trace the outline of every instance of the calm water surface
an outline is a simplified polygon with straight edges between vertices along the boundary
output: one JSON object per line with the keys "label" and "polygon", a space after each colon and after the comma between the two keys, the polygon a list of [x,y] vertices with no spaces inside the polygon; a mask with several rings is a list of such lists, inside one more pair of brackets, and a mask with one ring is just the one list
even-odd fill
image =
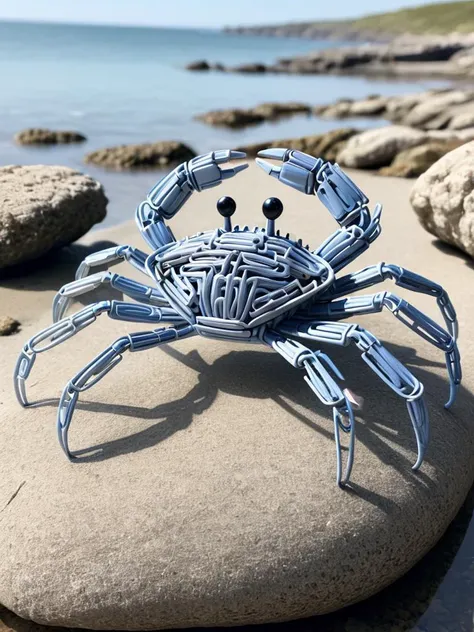
{"label": "calm water surface", "polygon": [[[83,164],[82,160],[85,153],[98,148],[117,144],[169,139],[184,140],[199,153],[219,148],[230,148],[239,144],[317,133],[339,126],[340,122],[302,116],[237,132],[213,128],[193,120],[194,115],[216,108],[253,106],[265,101],[283,101],[294,100],[317,104],[348,96],[362,97],[370,93],[393,94],[414,91],[441,83],[430,81],[414,83],[365,80],[359,77],[250,75],[187,72],[183,68],[188,62],[202,58],[231,65],[251,61],[271,62],[280,57],[303,53],[328,46],[327,42],[231,35],[218,32],[168,29],[4,23],[0,23],[0,164],[36,163],[61,164],[85,170],[104,182],[111,202],[106,223],[113,224],[131,217],[135,206],[159,176],[159,172],[140,174],[110,174]],[[88,142],[79,146],[38,149],[16,147],[12,142],[13,133],[30,126],[77,129],[88,137]],[[384,124],[380,121],[360,120],[342,123],[364,127]]]}

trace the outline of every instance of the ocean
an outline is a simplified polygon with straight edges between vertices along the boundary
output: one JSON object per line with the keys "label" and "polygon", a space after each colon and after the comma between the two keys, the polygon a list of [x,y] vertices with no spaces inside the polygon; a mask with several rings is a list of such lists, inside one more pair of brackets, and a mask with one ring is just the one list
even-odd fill
{"label": "ocean", "polygon": [[[226,34],[218,31],[76,25],[16,23],[0,23],[0,164],[59,164],[77,168],[94,176],[104,184],[110,201],[108,217],[102,226],[116,224],[131,218],[135,207],[162,173],[158,171],[132,174],[108,172],[83,163],[83,155],[92,150],[111,145],[170,139],[183,140],[200,153],[214,149],[229,148],[246,143],[317,133],[340,126],[340,122],[302,116],[239,131],[212,128],[192,119],[195,115],[209,110],[230,107],[250,107],[266,101],[301,101],[316,105],[344,97],[362,97],[370,93],[397,94],[442,85],[440,81],[420,81],[414,82],[375,80],[358,77],[319,76],[251,75],[217,73],[192,73],[183,69],[187,63],[201,58],[230,65],[255,61],[269,62],[279,58],[346,43]],[[14,133],[26,127],[49,127],[57,129],[76,129],[87,136],[88,141],[80,145],[39,148],[16,147],[12,139]],[[381,120],[345,120],[343,124],[363,127],[382,125]]]}

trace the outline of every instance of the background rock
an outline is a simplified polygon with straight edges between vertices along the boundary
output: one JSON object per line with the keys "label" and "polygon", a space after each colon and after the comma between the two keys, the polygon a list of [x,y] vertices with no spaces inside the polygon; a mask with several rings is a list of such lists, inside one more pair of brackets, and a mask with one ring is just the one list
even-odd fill
{"label": "background rock", "polygon": [[411,178],[420,176],[424,172],[443,156],[450,151],[463,144],[463,140],[455,141],[434,141],[436,140],[404,150],[397,154],[391,165],[380,169],[378,173],[384,176],[393,176]]}
{"label": "background rock", "polygon": [[423,132],[408,127],[398,126],[392,126],[384,128],[367,130],[351,138],[343,149],[338,153],[337,162],[344,166],[356,168],[375,168],[388,166],[400,151],[423,143],[425,137]]}
{"label": "background rock", "polygon": [[175,141],[159,141],[154,143],[123,145],[97,150],[86,155],[84,159],[86,163],[90,163],[109,168],[118,169],[130,169],[160,167],[189,160],[196,156],[196,153],[188,146],[181,142]]}
{"label": "background rock", "polygon": [[210,125],[228,127],[234,129],[242,128],[267,121],[273,121],[282,118],[300,114],[311,114],[311,107],[306,104],[295,102],[264,103],[252,108],[245,109],[237,108],[233,108],[217,110],[198,115],[194,118]]}
{"label": "background rock", "polygon": [[0,336],[7,336],[17,332],[20,326],[19,321],[8,316],[4,317],[0,317]]}
{"label": "background rock", "polygon": [[99,182],[70,168],[53,166],[33,165],[0,167],[0,269],[39,257],[54,248],[58,248],[76,240],[83,235],[95,224],[103,220],[106,214],[107,199]]}
{"label": "background rock", "polygon": [[252,111],[238,108],[231,108],[233,109],[211,111],[204,114],[198,115],[194,118],[209,125],[216,126],[227,127],[233,129],[243,128],[250,125],[254,125],[262,122],[265,120],[263,115]]}
{"label": "background rock", "polygon": [[74,131],[62,131],[39,128],[29,128],[17,133],[14,138],[15,142],[22,145],[64,144],[77,143],[87,141],[86,137],[78,132]]}
{"label": "background rock", "polygon": [[413,207],[422,225],[430,232],[442,240],[463,250],[474,258],[474,142],[469,142],[449,153],[439,160],[418,179],[413,188],[410,199]]}
{"label": "background rock", "polygon": [[239,151],[245,151],[249,157],[255,157],[262,149],[273,147],[283,147],[295,149],[324,159],[333,162],[335,161],[337,153],[342,150],[349,138],[357,134],[358,130],[351,128],[340,128],[322,134],[289,139],[285,139],[263,142],[239,147]]}

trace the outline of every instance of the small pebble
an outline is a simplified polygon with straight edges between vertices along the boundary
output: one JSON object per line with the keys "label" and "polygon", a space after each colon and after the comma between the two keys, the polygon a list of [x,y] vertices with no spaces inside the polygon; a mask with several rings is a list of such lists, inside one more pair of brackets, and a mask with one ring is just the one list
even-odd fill
{"label": "small pebble", "polygon": [[8,316],[0,318],[0,336],[7,336],[13,334],[17,332],[20,326],[20,322]]}

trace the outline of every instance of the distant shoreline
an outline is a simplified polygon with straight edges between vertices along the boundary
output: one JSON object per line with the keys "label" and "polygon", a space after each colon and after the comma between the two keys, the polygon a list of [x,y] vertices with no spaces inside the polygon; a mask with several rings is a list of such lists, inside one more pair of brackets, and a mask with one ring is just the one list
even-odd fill
{"label": "distant shoreline", "polygon": [[459,36],[474,33],[474,0],[464,0],[464,1],[427,4],[417,7],[385,13],[374,14],[352,19],[291,23],[271,25],[225,27],[224,32],[236,34],[260,35],[280,37],[299,37],[309,39],[367,42],[390,42],[400,36],[410,35],[436,37],[455,33]]}

